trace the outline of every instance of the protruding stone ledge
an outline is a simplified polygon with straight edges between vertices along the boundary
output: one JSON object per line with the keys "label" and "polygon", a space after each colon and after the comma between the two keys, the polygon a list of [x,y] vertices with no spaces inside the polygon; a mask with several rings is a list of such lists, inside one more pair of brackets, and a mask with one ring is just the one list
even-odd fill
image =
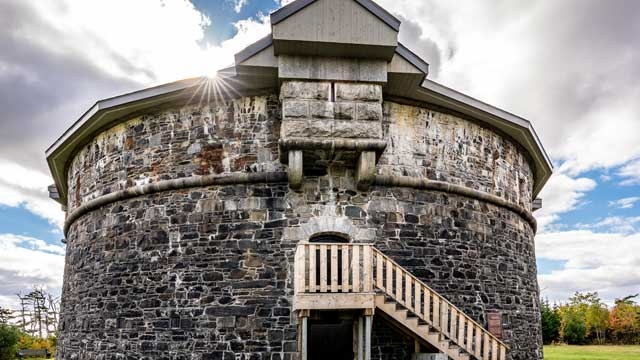
{"label": "protruding stone ledge", "polygon": [[66,218],[63,231],[66,237],[72,223],[84,214],[111,203],[136,197],[161,192],[196,187],[200,187],[216,185],[226,185],[260,183],[282,183],[287,182],[288,176],[286,172],[265,172],[263,173],[237,173],[218,175],[195,176],[161,181],[144,185],[136,186],[98,197],[83,204],[70,213]]}
{"label": "protruding stone ledge", "polygon": [[387,144],[386,140],[368,139],[330,138],[326,139],[295,137],[290,137],[285,139],[280,139],[279,144],[280,150],[281,162],[286,163],[288,156],[288,150],[292,150],[296,149],[303,150],[343,150],[360,152],[367,151],[372,151],[376,153],[377,160],[386,148]]}
{"label": "protruding stone ledge", "polygon": [[[68,215],[64,225],[65,238],[73,222],[83,215],[108,204],[140,196],[161,192],[188,188],[221,185],[249,184],[258,183],[286,183],[289,179],[289,174],[285,172],[266,172],[262,173],[236,173],[221,175],[198,176],[168,180],[129,188],[98,197],[81,205]],[[373,180],[372,186],[405,187],[423,190],[432,190],[456,194],[484,201],[511,210],[527,221],[535,233],[537,226],[536,221],[532,214],[524,208],[497,196],[463,186],[420,178],[401,176],[392,176],[376,175]],[[313,140],[309,142],[301,142],[307,146],[314,146]],[[337,144],[323,144],[330,148]],[[357,144],[362,147],[367,144]]]}

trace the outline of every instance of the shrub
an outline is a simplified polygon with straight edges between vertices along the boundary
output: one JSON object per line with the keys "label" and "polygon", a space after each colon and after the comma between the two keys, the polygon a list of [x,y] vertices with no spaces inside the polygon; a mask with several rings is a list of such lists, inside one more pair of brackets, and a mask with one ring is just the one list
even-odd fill
{"label": "shrub", "polygon": [[14,359],[17,351],[17,346],[20,335],[20,333],[15,327],[5,324],[0,324],[0,359],[5,359],[10,360]]}

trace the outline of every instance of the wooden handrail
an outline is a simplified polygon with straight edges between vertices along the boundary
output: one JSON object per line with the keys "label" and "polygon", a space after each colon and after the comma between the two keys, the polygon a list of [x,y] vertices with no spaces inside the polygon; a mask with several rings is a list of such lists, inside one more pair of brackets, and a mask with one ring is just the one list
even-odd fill
{"label": "wooden handrail", "polygon": [[295,264],[294,290],[296,294],[323,293],[373,293],[374,287],[383,292],[438,330],[448,339],[479,360],[505,360],[508,346],[458,308],[396,262],[370,244],[338,243],[300,243],[296,249]]}
{"label": "wooden handrail", "polygon": [[[496,337],[454,305],[392,259],[373,246],[372,253],[376,259],[377,268],[374,272],[381,277],[383,271],[379,265],[386,263],[400,270],[396,273],[396,292],[379,285],[383,279],[376,277],[375,285],[380,289],[413,312],[418,316],[432,325],[438,326],[438,322],[429,320],[429,315],[415,308],[416,303],[421,294],[417,286],[413,286],[414,290],[413,295],[409,286],[405,286],[404,299],[403,301],[401,287],[397,285],[402,283],[403,278],[411,280],[405,280],[406,285],[413,282],[429,292],[429,296],[437,298],[438,302],[434,301],[434,309],[430,309],[435,313],[439,313],[436,319],[443,323],[441,316],[448,316],[449,312],[458,316],[458,322],[454,323],[453,319],[448,329],[439,329],[448,337],[471,354],[477,357],[489,360],[506,359],[506,352],[509,348],[506,344]],[[481,340],[478,334],[484,335],[485,341],[484,357],[479,354],[479,345],[472,349],[472,344],[480,344]],[[386,284],[390,284],[393,277],[387,266]],[[462,329],[456,336],[450,332],[457,329]],[[474,343],[471,333],[476,331],[476,338]],[[463,326],[466,325],[467,333],[465,338]],[[489,346],[491,349],[491,359],[489,357]],[[471,326],[475,331],[468,331]],[[436,302],[439,309],[435,309]],[[447,310],[442,311],[443,307]]]}

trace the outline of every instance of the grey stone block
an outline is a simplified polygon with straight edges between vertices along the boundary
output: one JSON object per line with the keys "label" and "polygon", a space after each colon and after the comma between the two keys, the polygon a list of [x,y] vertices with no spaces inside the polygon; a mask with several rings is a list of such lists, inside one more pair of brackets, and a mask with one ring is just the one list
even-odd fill
{"label": "grey stone block", "polygon": [[310,101],[310,112],[312,118],[329,119],[334,117],[334,103],[326,101]]}
{"label": "grey stone block", "polygon": [[307,81],[286,81],[281,85],[280,99],[303,99],[330,100],[330,93],[331,85],[329,82]]}
{"label": "grey stone block", "polygon": [[344,100],[347,101],[375,101],[382,102],[382,89],[381,85],[356,83],[335,83],[336,95],[336,99],[340,101]]}
{"label": "grey stone block", "polygon": [[281,137],[328,137],[332,135],[331,129],[333,121],[329,120],[328,121],[312,120],[291,120],[287,121],[283,121],[281,127]]}
{"label": "grey stone block", "polygon": [[335,105],[335,119],[340,120],[351,120],[355,118],[355,103],[351,102],[336,102]]}
{"label": "grey stone block", "polygon": [[331,135],[335,137],[348,138],[382,138],[382,127],[379,122],[363,121],[335,121],[333,125],[333,130]]}
{"label": "grey stone block", "polygon": [[283,116],[285,119],[292,118],[309,118],[309,104],[305,101],[301,101],[285,100],[283,103]]}
{"label": "grey stone block", "polygon": [[357,112],[356,119],[359,120],[380,121],[382,118],[382,105],[379,103],[358,103],[356,106]]}

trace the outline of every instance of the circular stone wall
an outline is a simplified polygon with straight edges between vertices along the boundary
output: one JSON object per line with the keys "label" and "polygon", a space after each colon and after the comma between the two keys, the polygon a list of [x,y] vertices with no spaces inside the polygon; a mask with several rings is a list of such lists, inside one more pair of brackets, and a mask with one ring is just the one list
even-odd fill
{"label": "circular stone wall", "polygon": [[[57,359],[297,359],[297,323],[291,308],[293,289],[293,256],[297,242],[308,238],[307,229],[320,217],[339,219],[334,224],[347,224],[354,242],[370,242],[485,326],[487,311],[502,311],[505,322],[504,333],[511,359],[542,359],[533,225],[514,210],[472,197],[425,189],[375,185],[367,192],[356,191],[353,170],[330,166],[327,176],[306,176],[299,191],[289,190],[284,167],[278,161],[280,105],[276,96],[242,98],[227,103],[185,107],[143,115],[106,130],[78,152],[69,169],[69,210],[73,215],[69,228]],[[377,167],[378,174],[445,181],[496,196],[513,205],[530,209],[532,172],[522,151],[510,139],[470,121],[427,109],[386,102],[384,128],[388,146]],[[83,212],[81,206],[134,186],[203,175],[227,177],[225,181],[117,198]],[[373,351],[374,358],[410,353],[382,346]]]}

